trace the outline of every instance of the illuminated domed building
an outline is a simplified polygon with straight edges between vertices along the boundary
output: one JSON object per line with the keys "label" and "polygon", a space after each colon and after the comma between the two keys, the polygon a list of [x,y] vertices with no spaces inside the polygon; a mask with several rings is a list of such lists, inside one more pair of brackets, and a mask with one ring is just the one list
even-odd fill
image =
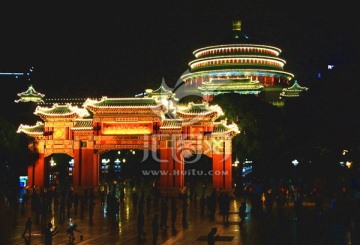
{"label": "illuminated domed building", "polygon": [[[198,49],[193,52],[195,59],[189,63],[189,72],[182,75],[181,79],[189,89],[197,88],[205,101],[211,101],[215,95],[226,93],[254,94],[273,104],[281,105],[281,99],[280,94],[284,88],[289,86],[289,82],[294,76],[293,74],[284,70],[286,61],[279,57],[282,51],[278,47],[248,43],[248,37],[241,32],[241,21],[233,21],[233,40],[238,41],[231,44],[225,44],[205,47]],[[244,43],[236,43],[240,41]]]}

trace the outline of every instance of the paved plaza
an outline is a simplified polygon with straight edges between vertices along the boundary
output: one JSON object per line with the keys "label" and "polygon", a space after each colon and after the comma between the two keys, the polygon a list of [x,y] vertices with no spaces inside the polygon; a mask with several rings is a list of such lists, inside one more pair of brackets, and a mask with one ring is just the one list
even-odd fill
{"label": "paved plaza", "polygon": [[[231,197],[230,214],[228,223],[224,223],[217,209],[215,220],[211,220],[207,215],[201,216],[199,201],[188,203],[186,223],[183,223],[182,217],[181,200],[177,199],[177,205],[178,209],[175,229],[170,228],[170,204],[167,222],[168,228],[160,229],[156,244],[207,244],[207,235],[213,227],[217,227],[217,235],[219,235],[215,244],[229,245],[234,244],[256,245],[267,244],[331,244],[331,227],[326,226],[327,221],[314,215],[313,211],[314,205],[310,202],[304,202],[302,219],[296,219],[293,205],[284,206],[281,217],[274,206],[273,214],[263,214],[259,217],[255,217],[249,213],[251,206],[247,202],[247,215],[245,228],[239,228],[240,219],[238,213],[240,203],[242,199],[237,197]],[[146,233],[145,239],[137,241],[137,211],[133,206],[129,195],[127,193],[124,204],[120,206],[119,216],[115,219],[106,215],[106,204],[102,206],[100,200],[96,197],[92,224],[89,220],[88,213],[82,218],[72,210],[70,217],[60,224],[57,212],[52,212],[48,220],[52,222],[59,232],[53,238],[53,244],[147,244],[152,244],[152,218],[156,212],[152,209],[148,214],[144,208],[145,222],[144,229]],[[1,227],[3,244],[44,244],[44,236],[38,224],[33,224],[31,237],[22,235],[27,217],[35,218],[29,202],[25,210],[21,211],[16,215],[5,207],[1,207]],[[76,224],[80,232],[75,232],[75,241],[70,243],[66,231],[70,223]]]}

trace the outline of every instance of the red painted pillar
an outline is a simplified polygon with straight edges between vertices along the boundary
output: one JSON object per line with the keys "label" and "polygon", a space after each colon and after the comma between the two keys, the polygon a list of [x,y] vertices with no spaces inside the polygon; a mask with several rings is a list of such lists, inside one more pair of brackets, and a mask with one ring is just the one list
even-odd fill
{"label": "red painted pillar", "polygon": [[73,181],[73,187],[93,187],[99,184],[99,154],[94,154],[93,149],[82,148],[74,150],[74,158]]}
{"label": "red painted pillar", "polygon": [[224,175],[225,186],[225,190],[231,190],[233,188],[232,183],[232,154],[225,154],[225,171],[223,177]]}
{"label": "red painted pillar", "polygon": [[35,163],[34,162],[32,163],[29,165],[28,164],[27,171],[28,180],[27,182],[28,186],[33,187],[35,185],[34,178],[34,165]]}
{"label": "red painted pillar", "polygon": [[43,153],[38,153],[38,158],[31,164],[33,165],[28,166],[28,181],[29,185],[34,186],[44,186],[42,187],[48,186],[49,177],[48,174],[48,168],[49,168],[45,163],[45,158]]}
{"label": "red painted pillar", "polygon": [[223,155],[221,154],[213,154],[213,173],[212,171],[213,177],[213,188],[218,189],[223,189],[223,178],[220,174],[223,168]]}
{"label": "red painted pillar", "polygon": [[173,149],[169,148],[161,148],[160,151],[160,173],[159,171],[160,177],[160,186],[163,187],[168,187],[169,185],[170,165],[172,165],[171,150]]}
{"label": "red painted pillar", "polygon": [[93,153],[93,170],[92,178],[93,186],[96,186],[100,184],[100,154],[98,153]]}
{"label": "red painted pillar", "polygon": [[82,149],[81,150],[81,162],[80,169],[81,175],[80,173],[81,186],[91,187],[96,185],[98,184],[94,179],[94,178],[96,171],[94,164],[94,158],[93,149],[88,149],[84,148]]}
{"label": "red painted pillar", "polygon": [[80,186],[80,178],[81,180],[80,174],[81,156],[81,154],[80,149],[74,149],[74,164],[72,180],[73,186],[76,187]]}
{"label": "red painted pillar", "polygon": [[[213,154],[213,187],[217,189],[231,190],[232,188],[232,162],[231,145],[231,141],[229,142],[224,142],[223,144],[222,151]],[[229,149],[226,148],[228,147]]]}
{"label": "red painted pillar", "polygon": [[181,150],[176,145],[178,144],[174,143],[175,147],[165,147],[160,149],[160,184],[162,188],[166,188],[181,189],[184,187],[184,159]]}
{"label": "red painted pillar", "polygon": [[184,186],[184,172],[185,168],[184,163],[184,159],[180,142],[177,142],[176,147],[173,152],[175,157],[173,166],[173,170],[174,174],[172,183],[174,187],[176,187],[182,189]]}

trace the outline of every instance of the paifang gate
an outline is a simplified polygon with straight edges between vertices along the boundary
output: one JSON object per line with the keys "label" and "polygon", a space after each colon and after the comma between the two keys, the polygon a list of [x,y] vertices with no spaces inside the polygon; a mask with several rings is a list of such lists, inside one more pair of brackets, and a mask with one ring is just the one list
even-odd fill
{"label": "paifang gate", "polygon": [[86,99],[81,107],[75,106],[70,103],[63,104],[55,103],[47,107],[38,106],[33,113],[43,119],[34,125],[20,125],[17,132],[26,134],[31,138],[29,149],[37,153],[37,158],[28,167],[28,182],[34,186],[47,186],[50,167],[48,157],[55,153],[67,154],[74,159],[72,182],[73,187],[92,187],[98,185],[100,181],[100,154],[110,150],[133,149],[159,153],[160,169],[165,174],[159,175],[161,188],[182,188],[184,184],[184,158],[191,154],[204,154],[212,159],[212,172],[222,174],[213,174],[213,187],[228,190],[232,189],[232,139],[239,131],[236,124],[228,124],[226,120],[216,121],[223,113],[221,108],[216,105],[210,105],[206,102],[196,103],[178,104],[174,93],[165,89],[161,86],[158,90],[147,90],[145,97],[123,98],[113,98],[103,97],[99,99]]}

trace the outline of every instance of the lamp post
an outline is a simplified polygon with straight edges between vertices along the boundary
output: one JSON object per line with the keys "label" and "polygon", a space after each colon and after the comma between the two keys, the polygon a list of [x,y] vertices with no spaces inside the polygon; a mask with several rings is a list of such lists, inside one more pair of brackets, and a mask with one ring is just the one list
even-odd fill
{"label": "lamp post", "polygon": [[110,161],[110,159],[102,159],[101,164],[102,164],[101,168],[101,172],[103,173],[105,181],[106,183],[107,177],[106,179],[107,175],[109,166],[108,164]]}
{"label": "lamp post", "polygon": [[294,166],[294,177],[295,181],[294,179],[294,184],[296,184],[297,180],[297,175],[296,168],[299,163],[300,162],[296,159],[295,158],[292,162],[292,163]]}
{"label": "lamp post", "polygon": [[235,174],[235,187],[236,189],[239,182],[239,178],[240,178],[238,171],[239,173],[238,169],[239,165],[239,161],[237,155],[236,158],[233,164],[231,165],[233,166],[235,171],[234,170]]}
{"label": "lamp post", "polygon": [[119,173],[121,169],[121,165],[120,164],[121,162],[118,157],[114,162],[115,163],[114,167],[115,173]]}
{"label": "lamp post", "polygon": [[52,156],[50,160],[51,175],[51,180],[50,178],[51,182],[54,182],[54,170],[53,169],[57,164],[54,160]]}

